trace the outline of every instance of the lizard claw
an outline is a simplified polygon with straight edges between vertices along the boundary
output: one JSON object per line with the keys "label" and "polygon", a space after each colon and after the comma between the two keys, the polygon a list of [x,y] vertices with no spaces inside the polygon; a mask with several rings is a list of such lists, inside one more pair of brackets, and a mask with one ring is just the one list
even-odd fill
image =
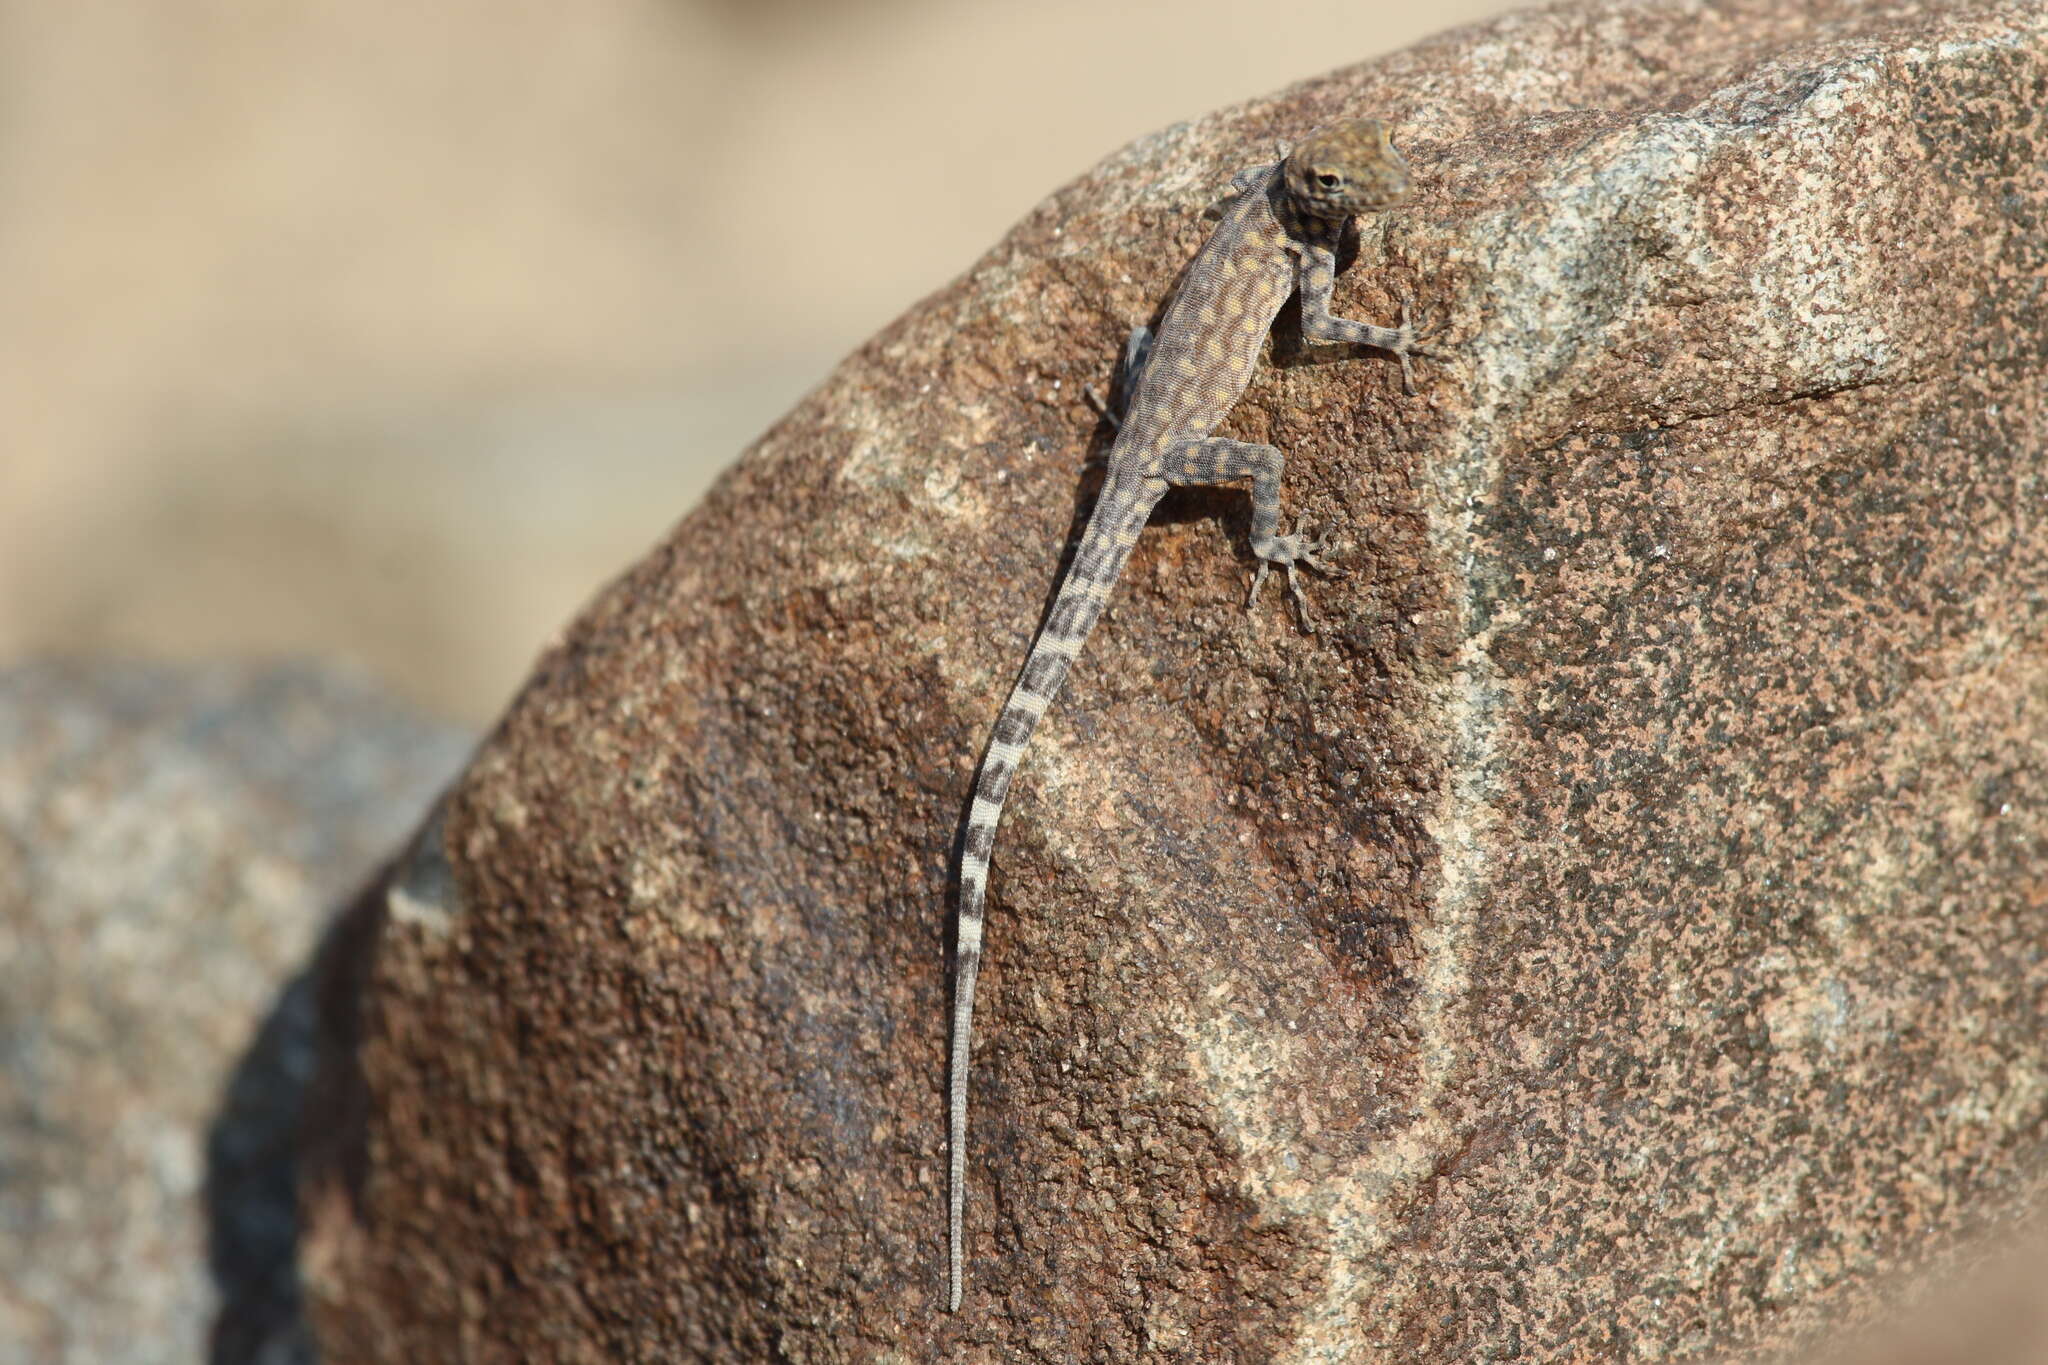
{"label": "lizard claw", "polygon": [[1343,577],[1348,571],[1321,558],[1324,553],[1332,547],[1332,542],[1327,532],[1319,530],[1313,536],[1303,540],[1302,553],[1297,557],[1299,562],[1327,577]]}
{"label": "lizard claw", "polygon": [[1441,361],[1449,358],[1445,352],[1436,348],[1435,342],[1441,327],[1424,314],[1417,314],[1413,331],[1413,338],[1410,348],[1411,353],[1419,357]]}

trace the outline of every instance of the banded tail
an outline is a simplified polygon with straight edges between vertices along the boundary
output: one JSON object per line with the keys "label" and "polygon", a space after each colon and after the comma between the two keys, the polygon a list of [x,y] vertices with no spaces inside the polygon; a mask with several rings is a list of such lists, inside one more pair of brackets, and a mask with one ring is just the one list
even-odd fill
{"label": "banded tail", "polygon": [[1058,693],[1073,662],[1095,624],[1163,487],[1113,480],[1102,491],[1073,562],[992,733],[979,770],[960,858],[954,1005],[951,1040],[949,1151],[950,1185],[949,1256],[949,1311],[958,1311],[963,1293],[966,1120],[972,1014],[983,932],[985,891],[994,838],[1009,786],[1035,727]]}

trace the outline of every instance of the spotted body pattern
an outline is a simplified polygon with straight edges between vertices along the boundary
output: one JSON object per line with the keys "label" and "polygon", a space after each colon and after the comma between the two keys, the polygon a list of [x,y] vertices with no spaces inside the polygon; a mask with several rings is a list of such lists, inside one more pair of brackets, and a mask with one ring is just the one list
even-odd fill
{"label": "spotted body pattern", "polygon": [[966,1120],[972,1009],[982,943],[985,893],[994,837],[1008,789],[1035,726],[1054,699],[1112,591],[1150,513],[1170,486],[1252,481],[1251,549],[1260,562],[1250,593],[1253,601],[1269,567],[1278,565],[1306,625],[1307,613],[1295,580],[1297,565],[1322,569],[1322,541],[1279,532],[1283,456],[1276,448],[1211,435],[1245,390],[1274,317],[1297,288],[1305,340],[1371,345],[1399,357],[1406,391],[1413,393],[1409,357],[1422,354],[1404,302],[1400,327],[1385,328],[1329,315],[1339,237],[1350,216],[1391,206],[1407,196],[1409,172],[1378,121],[1362,120],[1320,132],[1277,163],[1246,170],[1235,179],[1218,224],[1188,269],[1155,334],[1135,330],[1125,358],[1123,391],[1129,396],[1109,458],[1106,481],[1061,588],[992,733],[981,764],[960,855],[954,1008],[951,1039],[949,1308],[958,1311],[963,1289]]}

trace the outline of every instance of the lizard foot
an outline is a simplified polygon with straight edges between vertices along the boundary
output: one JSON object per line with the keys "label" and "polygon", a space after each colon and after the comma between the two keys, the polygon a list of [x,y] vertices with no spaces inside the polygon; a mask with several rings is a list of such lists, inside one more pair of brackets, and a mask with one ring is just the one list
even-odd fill
{"label": "lizard foot", "polygon": [[1427,340],[1431,329],[1420,316],[1411,317],[1412,299],[1404,293],[1399,302],[1400,311],[1397,331],[1401,339],[1394,351],[1401,368],[1403,393],[1412,397],[1417,391],[1414,385],[1411,357],[1436,358],[1435,353],[1424,348],[1422,343]]}
{"label": "lizard foot", "polygon": [[1342,576],[1343,571],[1320,557],[1331,546],[1327,534],[1304,535],[1299,517],[1293,534],[1273,537],[1263,548],[1255,545],[1254,550],[1260,560],[1247,599],[1247,610],[1255,603],[1269,568],[1277,564],[1285,570],[1287,591],[1296,608],[1304,632],[1314,634],[1316,627],[1297,578],[1297,566],[1304,566],[1330,577]]}
{"label": "lizard foot", "polygon": [[1400,339],[1393,351],[1401,365],[1404,394],[1415,395],[1411,358],[1442,362],[1451,358],[1447,353],[1434,347],[1433,343],[1439,329],[1422,314],[1412,312],[1412,299],[1405,294],[1400,297],[1400,319],[1397,331]]}

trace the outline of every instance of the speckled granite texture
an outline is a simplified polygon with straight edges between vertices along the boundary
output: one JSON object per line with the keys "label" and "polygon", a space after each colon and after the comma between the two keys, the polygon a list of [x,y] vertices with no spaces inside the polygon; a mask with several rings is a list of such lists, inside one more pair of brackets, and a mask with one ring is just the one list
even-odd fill
{"label": "speckled granite texture", "polygon": [[[1461,32],[1143,140],[1052,197],[963,278],[889,327],[759,443],[672,538],[599,599],[542,662],[388,902],[368,901],[332,973],[324,1135],[305,1183],[313,1319],[335,1360],[1247,1361],[1731,1360],[1820,1348],[1888,1302],[1898,1281],[2017,1218],[2043,1183],[2048,1038],[2048,533],[2048,13],[2034,0],[1933,4],[1663,0],[1564,6]],[[1350,575],[1316,590],[1324,632],[1305,638],[1273,603],[1246,617],[1246,501],[1230,491],[1176,495],[1144,536],[1113,608],[1024,767],[996,858],[975,1078],[971,1285],[964,1314],[941,1316],[946,863],[975,757],[1094,486],[1082,464],[1108,437],[1079,396],[1167,294],[1218,188],[1282,137],[1367,112],[1392,119],[1422,187],[1413,205],[1366,224],[1336,311],[1383,321],[1412,289],[1458,355],[1408,400],[1385,359],[1331,359],[1282,342],[1225,432],[1288,452],[1288,504],[1341,529]]]}

